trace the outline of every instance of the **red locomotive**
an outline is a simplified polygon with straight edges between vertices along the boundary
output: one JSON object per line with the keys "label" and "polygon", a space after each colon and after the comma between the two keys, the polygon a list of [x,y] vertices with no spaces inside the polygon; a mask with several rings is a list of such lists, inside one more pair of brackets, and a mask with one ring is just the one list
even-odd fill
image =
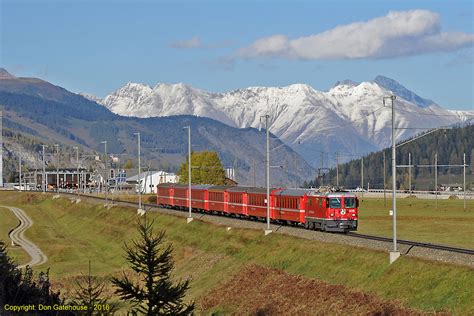
{"label": "red locomotive", "polygon": [[[347,232],[356,230],[358,221],[358,200],[355,194],[347,192],[333,192],[321,193],[306,189],[293,189],[271,188],[270,193],[270,217],[273,222],[294,225],[301,225],[308,229],[318,229],[322,231],[339,232]],[[230,215],[241,218],[258,220],[266,218],[266,189],[250,187],[234,187],[203,185],[193,185],[191,189],[192,210],[211,214]],[[158,185],[157,194],[157,204],[163,207],[182,209],[189,209],[188,192],[188,186],[183,184],[172,184],[168,183]]]}

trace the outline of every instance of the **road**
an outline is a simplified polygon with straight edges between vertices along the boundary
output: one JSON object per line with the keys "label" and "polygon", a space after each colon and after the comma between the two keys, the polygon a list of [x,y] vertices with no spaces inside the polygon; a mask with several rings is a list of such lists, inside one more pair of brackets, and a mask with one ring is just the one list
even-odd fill
{"label": "road", "polygon": [[31,258],[30,262],[23,265],[17,266],[20,268],[27,266],[27,265],[31,267],[45,263],[48,259],[46,255],[35,244],[30,241],[24,236],[24,232],[33,225],[33,220],[21,209],[15,207],[5,206],[0,206],[0,207],[9,209],[19,220],[20,224],[9,234],[11,239],[14,244],[21,247],[29,254]]}

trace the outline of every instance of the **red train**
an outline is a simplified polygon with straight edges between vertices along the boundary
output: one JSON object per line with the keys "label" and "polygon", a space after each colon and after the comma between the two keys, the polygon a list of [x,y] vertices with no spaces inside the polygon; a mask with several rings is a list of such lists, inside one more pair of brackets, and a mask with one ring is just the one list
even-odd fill
{"label": "red train", "polygon": [[[318,229],[322,231],[341,232],[353,231],[357,229],[358,217],[358,200],[355,194],[347,192],[333,192],[321,193],[306,189],[293,189],[271,188],[270,193],[270,217],[273,222],[294,225],[301,225],[308,229]],[[192,210],[208,213],[224,215],[231,215],[242,218],[258,220],[266,218],[266,189],[251,187],[235,187],[204,185],[193,185],[191,189]],[[189,206],[188,195],[188,185],[167,183],[158,185],[157,194],[157,204],[164,207],[187,210]]]}

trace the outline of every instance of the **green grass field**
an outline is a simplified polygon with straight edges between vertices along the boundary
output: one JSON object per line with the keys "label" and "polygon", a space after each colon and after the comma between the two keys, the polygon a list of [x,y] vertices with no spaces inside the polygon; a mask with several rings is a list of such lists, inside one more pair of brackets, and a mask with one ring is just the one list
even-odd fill
{"label": "green grass field", "polygon": [[[471,268],[425,261],[413,258],[403,257],[394,264],[389,266],[387,253],[339,245],[322,243],[275,234],[265,237],[260,231],[236,229],[227,232],[224,228],[195,220],[188,226],[183,218],[152,213],[148,216],[155,221],[156,229],[166,229],[168,240],[173,243],[177,278],[192,278],[189,299],[198,299],[217,286],[228,280],[244,266],[253,263],[281,269],[289,273],[322,280],[332,284],[344,284],[353,289],[375,294],[386,299],[396,299],[411,307],[429,311],[443,310],[459,314],[474,314],[474,270]],[[49,261],[35,270],[51,268],[51,276],[57,286],[64,288],[66,293],[70,290],[71,278],[87,271],[88,260],[92,261],[93,273],[104,276],[118,273],[126,266],[123,256],[122,244],[136,236],[135,228],[136,212],[133,208],[117,207],[107,210],[100,204],[73,204],[66,198],[52,200],[50,195],[0,192],[1,204],[22,207],[35,222],[32,228],[26,232],[26,236],[36,243],[49,256]],[[3,221],[8,218],[3,211],[0,229],[0,239],[7,240],[8,224],[16,225],[15,219]]]}
{"label": "green grass field", "polygon": [[[435,200],[430,200],[411,198],[401,198],[397,200],[397,234],[399,239],[404,239],[456,246],[474,249],[474,215],[473,200],[467,200],[468,210],[464,211],[462,200],[438,200],[438,208],[436,211]],[[391,206],[391,198],[387,199],[387,206],[384,206],[384,199],[364,198],[359,209],[359,223],[358,232],[365,234],[393,237],[393,220],[389,213]]]}

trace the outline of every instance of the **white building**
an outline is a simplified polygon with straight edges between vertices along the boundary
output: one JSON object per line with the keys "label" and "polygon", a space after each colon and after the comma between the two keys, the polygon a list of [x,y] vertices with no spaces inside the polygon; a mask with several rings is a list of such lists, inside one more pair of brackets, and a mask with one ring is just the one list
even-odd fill
{"label": "white building", "polygon": [[[126,183],[137,185],[140,181],[139,187],[142,193],[148,194],[156,192],[156,185],[163,183],[178,183],[178,176],[173,173],[169,173],[162,171],[147,171],[137,175],[133,176],[126,179]],[[138,186],[137,191],[138,193]]]}

